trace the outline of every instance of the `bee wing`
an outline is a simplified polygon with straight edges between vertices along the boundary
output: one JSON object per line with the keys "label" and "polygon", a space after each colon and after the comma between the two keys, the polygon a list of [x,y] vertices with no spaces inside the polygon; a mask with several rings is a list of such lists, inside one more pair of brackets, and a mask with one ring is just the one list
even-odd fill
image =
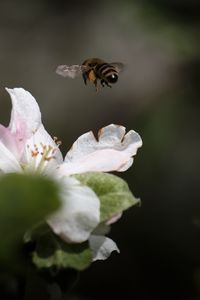
{"label": "bee wing", "polygon": [[119,62],[114,62],[110,63],[110,65],[114,66],[118,72],[122,71],[124,68],[125,67],[123,63]]}
{"label": "bee wing", "polygon": [[70,65],[72,66],[66,65],[59,65],[56,70],[56,73],[64,77],[68,77],[73,79],[81,75],[85,68],[83,65]]}

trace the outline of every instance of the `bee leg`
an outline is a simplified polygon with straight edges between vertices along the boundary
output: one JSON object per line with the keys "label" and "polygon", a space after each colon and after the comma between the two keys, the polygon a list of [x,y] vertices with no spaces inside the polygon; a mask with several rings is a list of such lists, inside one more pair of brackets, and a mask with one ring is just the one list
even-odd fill
{"label": "bee leg", "polygon": [[99,90],[98,81],[96,78],[93,82],[95,86],[96,92],[100,91]]}
{"label": "bee leg", "polygon": [[105,81],[105,83],[108,87],[112,88],[111,84],[110,86],[109,83]]}
{"label": "bee leg", "polygon": [[87,85],[87,76],[84,72],[82,75],[85,85]]}
{"label": "bee leg", "polygon": [[101,81],[102,88],[103,87],[104,87],[105,82],[103,78]]}

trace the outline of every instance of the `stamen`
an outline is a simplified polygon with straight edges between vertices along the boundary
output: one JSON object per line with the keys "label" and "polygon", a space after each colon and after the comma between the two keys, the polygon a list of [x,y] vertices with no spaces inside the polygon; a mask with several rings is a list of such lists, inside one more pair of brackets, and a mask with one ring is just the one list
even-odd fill
{"label": "stamen", "polygon": [[49,162],[50,160],[54,158],[54,156],[50,155],[52,153],[53,155],[53,152],[54,148],[50,145],[46,146],[48,145],[45,145],[41,144],[41,145],[43,149],[43,150],[41,153],[40,151],[41,159],[38,165],[37,170],[41,171],[44,168],[45,162]]}
{"label": "stamen", "polygon": [[51,161],[53,158],[55,161],[56,157],[56,152],[61,144],[61,141],[56,137],[53,138],[55,143],[54,145],[45,144],[41,142],[39,144],[35,144],[31,146],[28,143],[27,145],[27,149],[30,154],[31,158],[32,158],[26,166],[22,166],[23,168],[24,169],[29,170],[27,169],[32,168],[37,172],[43,172],[43,171],[50,160]]}
{"label": "stamen", "polygon": [[56,140],[56,145],[59,146],[62,144],[62,141],[58,140],[57,142]]}
{"label": "stamen", "polygon": [[39,153],[38,151],[31,150],[31,153],[32,157],[36,157]]}
{"label": "stamen", "polygon": [[[39,153],[37,145],[34,144],[34,150],[31,150],[31,153],[32,157],[36,157]],[[27,145],[28,149],[29,147],[28,146],[30,145]]]}
{"label": "stamen", "polygon": [[54,136],[53,139],[57,146],[59,146],[63,143],[59,140],[58,141],[58,137]]}

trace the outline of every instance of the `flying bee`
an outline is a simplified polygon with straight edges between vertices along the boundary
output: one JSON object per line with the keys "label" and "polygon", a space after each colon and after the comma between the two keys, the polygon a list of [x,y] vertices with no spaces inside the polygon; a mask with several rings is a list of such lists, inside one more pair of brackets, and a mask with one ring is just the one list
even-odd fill
{"label": "flying bee", "polygon": [[104,84],[105,85],[111,88],[113,84],[117,82],[118,80],[118,76],[119,72],[123,69],[123,64],[119,62],[108,63],[98,58],[89,58],[91,59],[87,59],[80,65],[70,65],[72,66],[64,65],[57,66],[56,73],[64,77],[75,78],[81,75],[82,75],[85,84],[87,84],[87,80],[88,81],[92,82],[95,86],[97,92],[98,90],[98,85],[99,81],[104,88]]}

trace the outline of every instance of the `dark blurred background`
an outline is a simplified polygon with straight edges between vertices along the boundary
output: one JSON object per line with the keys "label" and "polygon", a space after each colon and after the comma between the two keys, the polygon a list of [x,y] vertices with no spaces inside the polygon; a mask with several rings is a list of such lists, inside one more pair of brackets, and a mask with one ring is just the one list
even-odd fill
{"label": "dark blurred background", "polygon": [[[4,87],[22,87],[30,91],[39,103],[43,117],[43,122],[48,131],[62,140],[62,150],[64,154],[79,135],[90,130],[96,130],[111,123],[121,124],[140,133],[144,144],[137,154],[133,167],[124,173],[118,174],[127,181],[135,196],[140,197],[142,201],[141,207],[134,207],[125,212],[123,218],[113,226],[110,236],[115,240],[121,251],[121,255],[113,254],[106,262],[97,262],[80,274],[80,280],[69,296],[71,300],[126,299],[174,299],[195,300],[200,298],[200,178],[199,174],[200,160],[199,118],[200,106],[199,96],[200,88],[200,0],[136,0],[106,1],[76,0],[70,1],[54,0],[0,0],[0,111],[1,123],[7,125],[9,121],[11,104]],[[119,81],[112,89],[106,87],[96,94],[93,85],[85,86],[81,78],[74,80],[62,78],[54,72],[58,64],[80,64],[88,57],[97,57],[110,61],[121,61],[127,66],[121,74]]]}

